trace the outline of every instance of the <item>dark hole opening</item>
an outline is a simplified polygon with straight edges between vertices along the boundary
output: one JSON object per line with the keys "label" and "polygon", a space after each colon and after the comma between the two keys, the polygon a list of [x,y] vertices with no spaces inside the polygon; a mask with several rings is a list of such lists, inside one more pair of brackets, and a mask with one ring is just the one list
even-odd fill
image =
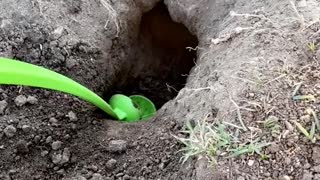
{"label": "dark hole opening", "polygon": [[185,26],[172,20],[165,4],[162,2],[158,4],[151,10],[143,15],[141,19],[139,34],[136,47],[133,47],[133,56],[128,64],[129,70],[125,77],[119,77],[121,82],[116,85],[113,90],[113,94],[120,93],[127,95],[139,94],[147,97],[159,108],[165,103],[176,96],[179,90],[183,88],[186,82],[187,76],[194,65],[196,60],[196,51],[185,48],[190,47],[194,48],[198,45],[198,41],[197,37],[191,34]]}

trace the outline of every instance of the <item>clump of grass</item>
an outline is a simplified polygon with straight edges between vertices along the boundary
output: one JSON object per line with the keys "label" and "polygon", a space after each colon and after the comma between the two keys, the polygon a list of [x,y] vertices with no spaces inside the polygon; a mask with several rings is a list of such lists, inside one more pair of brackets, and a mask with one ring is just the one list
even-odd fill
{"label": "clump of grass", "polygon": [[[190,158],[199,155],[203,155],[207,157],[211,162],[216,163],[216,159],[218,156],[229,157],[234,157],[239,156],[243,154],[256,153],[265,158],[266,157],[262,152],[262,148],[268,146],[270,143],[262,143],[257,139],[249,143],[245,143],[239,144],[238,138],[227,130],[227,126],[224,124],[215,124],[209,123],[205,120],[201,121],[197,121],[195,126],[193,127],[189,121],[186,124],[186,129],[180,132],[187,134],[185,138],[173,136],[186,146],[179,151],[183,151],[183,155],[181,159],[182,163],[184,163]],[[232,125],[233,129],[238,126]],[[238,129],[235,134],[239,133]]]}
{"label": "clump of grass", "polygon": [[306,112],[308,115],[312,115],[313,119],[309,133],[308,131],[302,124],[296,121],[293,121],[299,131],[309,140],[313,143],[315,143],[318,138],[319,140],[319,137],[317,133],[320,133],[320,123],[318,118],[317,117],[316,112],[312,109],[307,107]]}
{"label": "clump of grass", "polygon": [[187,138],[183,138],[175,136],[175,138],[186,146],[179,151],[184,152],[182,159],[182,163],[186,162],[189,158],[198,155],[202,154],[208,157],[211,161],[215,162],[215,157],[218,151],[219,150],[231,144],[231,137],[225,130],[225,125],[214,126],[210,124],[205,121],[197,121],[196,126],[193,128],[189,120],[186,124],[186,130],[180,132],[187,134]]}

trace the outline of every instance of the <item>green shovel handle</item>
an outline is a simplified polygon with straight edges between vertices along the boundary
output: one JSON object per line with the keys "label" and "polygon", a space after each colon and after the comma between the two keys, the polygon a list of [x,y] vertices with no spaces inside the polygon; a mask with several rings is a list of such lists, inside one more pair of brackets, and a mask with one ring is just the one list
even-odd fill
{"label": "green shovel handle", "polygon": [[111,105],[104,101],[103,99],[87,88],[67,77],[50,70],[37,66],[27,63],[10,59],[2,58],[0,56],[0,84],[29,86],[49,89],[71,94],[77,96],[82,99],[93,104],[111,116],[117,119],[122,120],[139,120],[139,112],[134,106],[131,100],[127,97],[123,95],[117,95],[111,98]]}

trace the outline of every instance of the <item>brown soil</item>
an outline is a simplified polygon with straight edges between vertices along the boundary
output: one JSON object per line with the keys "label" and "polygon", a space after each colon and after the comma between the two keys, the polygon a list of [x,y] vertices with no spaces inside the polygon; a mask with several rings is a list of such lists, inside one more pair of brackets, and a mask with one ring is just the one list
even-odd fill
{"label": "brown soil", "polygon": [[[112,179],[196,179],[200,180],[219,179],[282,179],[320,179],[320,150],[318,140],[313,144],[294,126],[293,119],[309,130],[315,117],[307,113],[312,109],[317,117],[319,112],[319,48],[312,50],[307,47],[308,43],[320,44],[319,21],[320,3],[316,0],[299,1],[257,0],[194,1],[176,0],[130,0],[109,2],[117,13],[117,18],[112,17],[99,0],[93,1],[2,0],[0,11],[0,56],[13,58],[46,67],[75,79],[106,98],[115,93],[142,94],[153,100],[159,109],[157,115],[149,121],[128,124],[109,119],[106,115],[85,102],[69,95],[35,88],[11,86],[0,86],[0,179],[79,179],[83,180]],[[249,131],[240,133],[239,140],[248,144],[253,137],[272,144],[262,150],[269,158],[262,159],[255,153],[233,158],[217,157],[218,163],[212,166],[203,153],[190,159],[184,164],[179,161],[182,155],[179,151],[183,146],[171,135],[186,136],[180,132],[188,119],[193,122],[204,119],[209,113],[212,122],[229,122],[240,126],[238,110]],[[258,123],[269,118],[277,119],[280,128],[275,134]],[[313,101],[292,99],[292,93],[300,82],[301,86],[295,95],[314,95]],[[37,102],[31,100],[29,96],[35,97]],[[238,104],[239,110],[231,100]],[[21,95],[29,98],[25,101]]]}

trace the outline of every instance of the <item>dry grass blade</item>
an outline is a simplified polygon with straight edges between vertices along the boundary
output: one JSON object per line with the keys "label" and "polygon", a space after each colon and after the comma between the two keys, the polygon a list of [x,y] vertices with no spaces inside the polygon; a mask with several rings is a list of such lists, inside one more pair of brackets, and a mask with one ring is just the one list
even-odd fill
{"label": "dry grass blade", "polygon": [[116,30],[117,32],[116,36],[117,38],[120,32],[120,27],[118,17],[118,15],[114,8],[111,5],[111,4],[110,0],[100,0],[101,4],[106,8],[108,15],[109,16],[104,27],[106,29],[110,21],[113,21],[116,27]]}
{"label": "dry grass blade", "polygon": [[228,158],[236,157],[244,154],[251,153],[256,153],[260,155],[261,156],[265,156],[265,155],[261,153],[262,148],[266,147],[270,145],[270,143],[258,143],[258,140],[254,141],[256,142],[251,142],[250,144],[242,145],[235,149],[232,149],[229,151],[233,152]]}
{"label": "dry grass blade", "polygon": [[312,115],[314,119],[315,124],[317,128],[318,132],[320,132],[320,124],[319,119],[318,119],[316,114],[315,111],[310,108],[309,108],[305,111],[307,111],[307,113]]}
{"label": "dry grass blade", "polygon": [[236,102],[230,97],[232,96],[229,96],[231,102],[233,103],[237,110],[238,119],[241,125],[243,130],[245,131],[249,130],[248,129],[245,125],[242,119],[241,112],[240,113],[240,108]]}
{"label": "dry grass blade", "polygon": [[292,97],[294,97],[297,93],[301,87],[303,83],[304,82],[299,82],[296,86],[293,92],[292,93]]}
{"label": "dry grass blade", "polygon": [[311,129],[309,135],[310,133],[310,139],[312,143],[315,143],[316,141],[315,135],[315,131],[316,127],[315,129],[315,124],[313,121],[312,124]]}
{"label": "dry grass blade", "polygon": [[305,25],[305,20],[303,16],[301,15],[300,14],[297,9],[294,1],[293,0],[289,0],[290,3],[294,11],[300,20],[301,26],[304,27]]}
{"label": "dry grass blade", "polygon": [[316,99],[314,95],[296,95],[298,96],[293,96],[293,100],[302,100],[315,101]]}
{"label": "dry grass blade", "polygon": [[295,121],[293,121],[296,126],[302,134],[304,134],[308,139],[310,135],[309,133],[299,122]]}

